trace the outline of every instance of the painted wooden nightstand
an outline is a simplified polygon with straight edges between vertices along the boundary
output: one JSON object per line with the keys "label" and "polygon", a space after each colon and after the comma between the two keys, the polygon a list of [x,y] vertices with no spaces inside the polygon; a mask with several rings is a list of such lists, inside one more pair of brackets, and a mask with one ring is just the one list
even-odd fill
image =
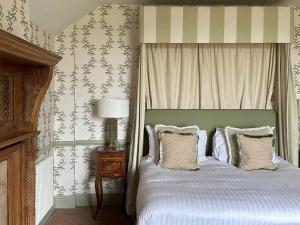
{"label": "painted wooden nightstand", "polygon": [[96,175],[95,186],[97,202],[97,208],[94,217],[95,218],[97,217],[99,210],[102,207],[103,195],[102,179],[105,178],[115,179],[116,178],[123,178],[124,186],[124,196],[126,192],[126,151],[124,150],[117,150],[105,148],[100,148],[100,146],[97,150],[97,156]]}

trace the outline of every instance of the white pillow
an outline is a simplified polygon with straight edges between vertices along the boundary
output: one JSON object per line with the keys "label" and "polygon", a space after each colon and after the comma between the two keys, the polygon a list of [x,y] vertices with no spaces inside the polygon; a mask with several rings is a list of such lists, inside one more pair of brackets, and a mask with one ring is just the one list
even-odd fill
{"label": "white pillow", "polygon": [[223,128],[216,128],[216,131],[213,137],[213,149],[212,154],[213,158],[214,158],[222,162],[228,163],[229,161],[229,154],[228,147],[226,139],[225,132]]}
{"label": "white pillow", "polygon": [[273,164],[279,164],[281,161],[279,157],[277,155],[275,151],[273,151],[273,155],[272,160]]}
{"label": "white pillow", "polygon": [[206,150],[207,138],[207,134],[206,130],[199,130],[198,133],[199,138],[198,145],[198,165],[199,163],[199,162],[207,160],[206,159]]}
{"label": "white pillow", "polygon": [[[155,131],[154,127],[152,127],[149,125],[147,125],[146,128],[149,138],[149,152],[148,159],[156,163],[158,162],[159,158],[160,151],[159,150],[159,144],[158,137]],[[207,132],[204,130],[199,130],[198,133],[199,138],[198,145],[198,163],[206,160],[206,152],[207,136]]]}
{"label": "white pillow", "polygon": [[[224,128],[216,128],[216,131],[213,137],[213,150],[212,154],[213,158],[226,163],[229,163],[229,151],[227,142]],[[272,161],[274,164],[278,164],[280,161],[275,152],[274,150],[273,155],[273,157]],[[272,132],[276,129],[272,127]]]}
{"label": "white pillow", "polygon": [[[245,134],[257,136],[265,135],[270,134],[274,135],[274,133],[275,127],[265,126],[266,127],[247,128],[237,128],[228,126],[226,127],[225,128],[225,132],[226,140],[228,147],[229,162],[234,165],[236,162],[236,157],[235,159],[233,155],[231,157],[232,150],[234,150],[235,146],[231,146],[232,138],[232,134]],[[281,161],[277,158],[275,151],[275,149],[273,149],[273,156],[272,160],[275,165]],[[231,134],[228,133],[230,132]]]}
{"label": "white pillow", "polygon": [[149,139],[149,152],[148,159],[156,163],[157,161],[158,163],[159,155],[159,143],[157,135],[154,128],[147,124],[146,129],[148,133]]}

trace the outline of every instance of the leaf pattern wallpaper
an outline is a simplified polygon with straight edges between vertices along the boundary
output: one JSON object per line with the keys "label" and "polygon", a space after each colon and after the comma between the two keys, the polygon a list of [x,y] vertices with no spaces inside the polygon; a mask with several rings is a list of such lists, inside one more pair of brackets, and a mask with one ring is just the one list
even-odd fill
{"label": "leaf pattern wallpaper", "polygon": [[[55,37],[55,51],[64,58],[57,66],[55,70],[55,90],[53,94],[53,111],[55,120],[53,138],[57,144],[54,153],[54,170],[55,196],[65,196],[94,193],[95,161],[96,147],[103,144],[105,131],[105,121],[97,117],[96,109],[98,100],[102,98],[119,98],[128,99],[133,92],[132,79],[137,76],[138,62],[139,30],[139,7],[135,5],[103,5],[94,10],[74,24],[69,26]],[[128,119],[122,119],[118,121],[118,138],[125,146],[128,141]],[[104,184],[104,192],[115,193],[122,193],[122,186],[120,181],[106,180]]]}
{"label": "leaf pattern wallpaper", "polygon": [[293,70],[295,85],[296,89],[297,99],[300,99],[300,7],[296,7],[298,8],[295,8],[295,25],[294,42],[292,46],[292,53],[291,51],[292,56],[292,60]]}
{"label": "leaf pattern wallpaper", "polygon": [[50,50],[53,46],[53,42],[51,34],[45,30],[41,29],[38,25],[34,24],[30,19],[29,10],[29,0],[0,0],[0,28],[32,43],[40,47]]}
{"label": "leaf pattern wallpaper", "polygon": [[[76,195],[86,195],[94,192],[95,162],[96,147],[104,143],[105,122],[97,117],[97,100],[104,97],[111,98],[127,98],[132,99],[135,90],[132,85],[137,77],[138,67],[139,41],[139,5],[102,5],[62,31],[55,37],[45,30],[41,28],[30,20],[28,0],[0,0],[0,29],[10,32],[28,41],[41,47],[55,52],[64,58],[55,68],[54,77],[42,105],[39,117],[39,128],[41,132],[38,138],[38,162],[54,154],[54,176],[55,196],[59,197],[72,196],[76,200]],[[292,47],[292,60],[295,83],[298,99],[300,99],[300,8],[296,8],[295,17],[295,30],[294,43]],[[118,121],[119,129],[118,138],[124,147],[128,147],[130,128],[127,118]],[[121,181],[104,180],[105,193],[122,193]]]}
{"label": "leaf pattern wallpaper", "polygon": [[[294,42],[292,45],[291,57],[294,80],[296,91],[298,107],[298,112],[300,112],[300,7],[296,7],[295,10],[295,18],[294,23],[295,27],[294,38]],[[298,114],[299,122],[299,132],[300,130],[300,113]],[[300,148],[300,131],[299,133],[299,150]]]}

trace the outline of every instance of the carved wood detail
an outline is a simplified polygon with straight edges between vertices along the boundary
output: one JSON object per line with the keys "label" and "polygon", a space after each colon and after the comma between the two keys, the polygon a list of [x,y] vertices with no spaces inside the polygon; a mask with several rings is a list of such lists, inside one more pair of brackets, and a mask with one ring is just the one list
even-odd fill
{"label": "carved wood detail", "polygon": [[[13,146],[21,146],[20,153],[10,155],[12,163],[8,165],[8,171],[14,171],[14,176],[8,172],[11,182],[8,182],[9,198],[9,202],[7,207],[9,218],[9,225],[35,225],[35,166],[37,143],[37,126],[39,110],[52,78],[53,68],[60,59],[60,57],[52,53],[31,44],[0,29],[0,130],[0,162],[5,159],[8,151]],[[14,204],[14,208],[8,207]],[[17,196],[22,196],[19,200]]]}

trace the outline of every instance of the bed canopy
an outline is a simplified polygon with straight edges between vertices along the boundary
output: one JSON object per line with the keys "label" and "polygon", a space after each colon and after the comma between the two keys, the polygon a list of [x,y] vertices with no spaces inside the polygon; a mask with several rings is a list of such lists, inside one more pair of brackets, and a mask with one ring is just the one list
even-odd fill
{"label": "bed canopy", "polygon": [[138,170],[140,161],[143,155],[143,144],[145,116],[145,109],[275,109],[277,117],[278,154],[298,166],[298,127],[297,106],[290,61],[290,44],[293,40],[294,18],[294,7],[257,7],[243,6],[239,7],[207,6],[145,6],[140,8],[140,39],[141,43],[140,62],[135,109],[128,169],[128,183],[126,205],[128,214],[135,214],[135,199],[138,182]]}
{"label": "bed canopy", "polygon": [[140,39],[142,43],[291,43],[293,38],[294,20],[294,8],[290,7],[253,7],[247,6],[231,7],[213,6],[209,7],[181,6],[146,6],[141,8]]}

